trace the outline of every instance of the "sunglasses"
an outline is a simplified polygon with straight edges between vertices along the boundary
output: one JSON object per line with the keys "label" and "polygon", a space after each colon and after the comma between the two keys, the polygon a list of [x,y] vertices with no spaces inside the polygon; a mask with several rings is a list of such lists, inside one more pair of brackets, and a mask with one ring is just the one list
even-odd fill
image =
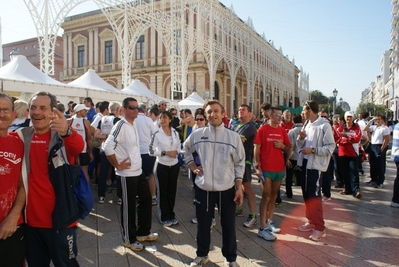
{"label": "sunglasses", "polygon": [[307,100],[305,103],[305,105],[310,109],[308,110],[312,111],[312,109],[309,104]]}
{"label": "sunglasses", "polygon": [[176,113],[171,113],[172,116],[176,116],[178,114]]}
{"label": "sunglasses", "polygon": [[127,108],[130,110],[134,110],[138,109],[138,106],[128,106]]}
{"label": "sunglasses", "polygon": [[204,121],[206,119],[202,118],[196,118],[196,121]]}

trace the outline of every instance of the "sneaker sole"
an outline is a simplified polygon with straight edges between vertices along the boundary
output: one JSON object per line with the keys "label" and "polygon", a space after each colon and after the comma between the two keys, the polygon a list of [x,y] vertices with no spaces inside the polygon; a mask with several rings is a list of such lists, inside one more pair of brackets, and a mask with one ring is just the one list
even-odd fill
{"label": "sneaker sole", "polygon": [[141,242],[150,241],[148,242],[156,241],[158,239],[158,235],[157,237],[149,238],[148,237],[142,238],[138,238],[138,237],[136,238],[138,242],[143,243]]}
{"label": "sneaker sole", "polygon": [[267,239],[264,237],[258,234],[257,235],[258,237],[264,240],[271,242],[275,241],[277,238],[276,236],[274,239]]}
{"label": "sneaker sole", "polygon": [[322,238],[316,239],[312,239],[314,238],[309,237],[309,239],[315,241],[319,241],[326,237],[326,233],[323,233],[321,237]]}
{"label": "sneaker sole", "polygon": [[202,266],[208,263],[209,261],[209,259],[203,259],[202,261],[197,264],[193,263],[192,263],[188,266],[193,267],[198,266]]}
{"label": "sneaker sole", "polygon": [[307,232],[316,230],[314,228],[312,229],[299,229],[298,227],[298,231],[303,232]]}
{"label": "sneaker sole", "polygon": [[129,249],[133,251],[140,251],[144,250],[145,247],[143,245],[143,248],[135,248],[131,246],[128,244],[123,244],[124,247]]}

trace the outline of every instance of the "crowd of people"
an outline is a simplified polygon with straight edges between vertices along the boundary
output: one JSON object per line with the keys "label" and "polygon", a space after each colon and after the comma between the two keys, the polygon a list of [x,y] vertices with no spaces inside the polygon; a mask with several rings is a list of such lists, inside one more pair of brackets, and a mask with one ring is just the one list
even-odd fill
{"label": "crowd of people", "polygon": [[[48,266],[52,261],[55,266],[79,266],[77,259],[77,220],[67,212],[61,212],[60,195],[64,194],[60,175],[57,171],[64,150],[69,163],[81,166],[87,180],[97,185],[98,205],[113,203],[105,198],[108,191],[116,189],[121,212],[122,245],[133,251],[144,250],[143,242],[156,241],[159,237],[158,233],[151,232],[152,206],[157,206],[160,222],[165,227],[172,227],[179,222],[174,210],[175,206],[179,173],[187,174],[193,182],[196,215],[191,221],[197,224],[197,247],[196,256],[189,266],[201,266],[209,261],[211,230],[215,223],[215,206],[219,212],[222,231],[222,252],[228,266],[237,266],[236,216],[244,216],[243,199],[247,197],[248,217],[242,226],[250,228],[260,225],[257,236],[267,241],[275,241],[281,229],[273,222],[274,209],[282,203],[281,195],[292,199],[294,185],[301,187],[305,206],[306,222],[298,227],[298,231],[311,232],[309,239],[318,241],[326,237],[322,203],[330,200],[332,181],[336,180],[334,188],[341,188],[340,194],[362,199],[359,176],[364,174],[362,163],[368,158],[371,179],[367,184],[376,188],[383,188],[385,179],[386,157],[391,134],[393,138],[391,157],[398,167],[391,207],[399,207],[399,126],[395,126],[392,134],[383,115],[375,115],[371,120],[365,111],[356,118],[349,110],[343,117],[336,115],[331,121],[315,101],[305,101],[300,115],[266,103],[261,104],[262,120],[246,103],[240,106],[236,115],[227,120],[225,107],[218,100],[210,100],[194,112],[188,109],[167,108],[167,102],[161,101],[149,108],[132,97],[125,98],[122,103],[102,101],[95,104],[89,96],[81,103],[68,102],[67,109],[51,93],[37,91],[28,102],[13,99],[5,94],[0,94],[0,141],[1,147],[0,164],[4,169],[0,174],[8,179],[1,179],[0,191],[4,204],[0,206],[0,262],[6,266],[23,266],[25,259],[29,266]],[[259,181],[262,192],[260,206],[256,207],[256,196],[252,186],[254,176]],[[285,195],[279,191],[285,177]]]}

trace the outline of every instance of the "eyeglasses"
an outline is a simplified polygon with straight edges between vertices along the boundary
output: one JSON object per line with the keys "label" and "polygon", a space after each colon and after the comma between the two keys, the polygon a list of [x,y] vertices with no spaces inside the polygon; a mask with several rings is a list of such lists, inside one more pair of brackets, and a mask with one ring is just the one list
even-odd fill
{"label": "eyeglasses", "polygon": [[6,108],[0,108],[0,113],[2,111],[6,114],[10,114],[12,111],[12,109]]}
{"label": "eyeglasses", "polygon": [[196,121],[204,121],[206,119],[202,118],[196,118]]}
{"label": "eyeglasses", "polygon": [[139,109],[138,108],[138,106],[128,106],[128,109],[133,110]]}
{"label": "eyeglasses", "polygon": [[275,116],[280,118],[284,115],[281,114],[272,114]]}
{"label": "eyeglasses", "polygon": [[178,114],[176,113],[172,113],[171,112],[172,116],[176,116]]}

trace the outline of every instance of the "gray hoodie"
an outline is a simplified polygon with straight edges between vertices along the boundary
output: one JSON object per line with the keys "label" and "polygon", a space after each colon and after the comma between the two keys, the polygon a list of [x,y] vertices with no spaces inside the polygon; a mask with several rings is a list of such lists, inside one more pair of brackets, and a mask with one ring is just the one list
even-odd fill
{"label": "gray hoodie", "polygon": [[[311,144],[311,148],[315,148],[315,153],[308,155],[307,169],[315,170],[319,170],[325,172],[328,168],[330,157],[334,150],[336,145],[333,135],[332,128],[328,121],[325,118],[319,117],[312,123],[310,121],[306,121],[302,129],[306,131],[307,135],[305,139],[300,139],[299,135],[296,142],[298,149],[305,148],[308,140]],[[297,164],[300,166],[302,166],[304,155],[303,153],[299,153]],[[313,133],[310,137],[308,133],[311,128]]]}

